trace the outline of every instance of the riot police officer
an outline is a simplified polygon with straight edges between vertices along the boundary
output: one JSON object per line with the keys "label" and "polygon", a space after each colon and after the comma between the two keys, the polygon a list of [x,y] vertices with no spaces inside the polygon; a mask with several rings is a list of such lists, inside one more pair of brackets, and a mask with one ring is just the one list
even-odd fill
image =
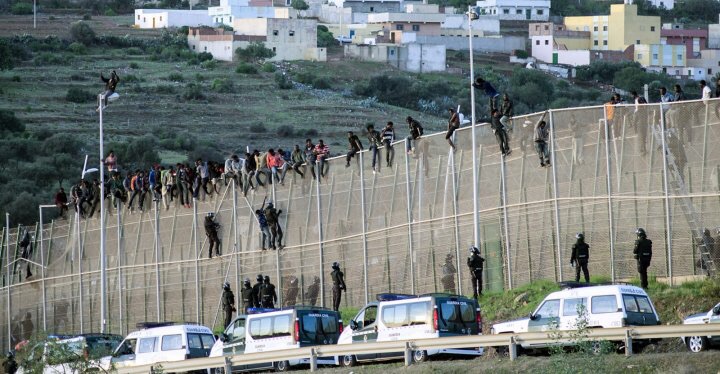
{"label": "riot police officer", "polygon": [[585,282],[589,284],[589,273],[588,269],[589,251],[589,246],[584,240],[584,234],[580,232],[576,234],[576,243],[572,246],[571,261],[571,266],[575,266],[575,280],[577,283],[580,279],[580,272],[582,269],[584,276]]}
{"label": "riot police officer", "polygon": [[220,256],[220,241],[217,230],[219,228],[220,224],[215,221],[215,214],[212,212],[208,212],[204,222],[204,226],[209,243],[209,258],[213,258],[213,248],[215,248],[216,256]]}
{"label": "riot police officer", "polygon": [[645,230],[642,228],[637,228],[636,232],[637,238],[633,252],[635,260],[637,261],[638,271],[640,275],[641,285],[642,289],[647,289],[648,285],[647,270],[650,265],[652,254],[652,241],[647,238]]}
{"label": "riot police officer", "polygon": [[471,276],[471,282],[473,289],[473,296],[477,301],[478,295],[482,296],[482,275],[484,263],[485,259],[480,256],[480,252],[478,248],[474,246],[469,247],[470,255],[467,260],[467,264],[469,268]]}
{"label": "riot police officer", "polygon": [[15,362],[15,357],[12,351],[8,351],[6,356],[6,360],[3,363],[4,374],[5,373],[10,374],[14,374],[16,373],[18,369],[18,365],[16,361]]}
{"label": "riot police officer", "polygon": [[224,313],[224,328],[226,328],[230,323],[232,319],[232,312],[236,311],[234,294],[231,290],[230,283],[226,281],[223,285],[222,302],[222,306]]}
{"label": "riot police officer", "polygon": [[261,307],[261,301],[260,292],[263,286],[263,276],[262,274],[258,274],[256,278],[257,283],[252,287],[252,293],[253,297],[252,300],[254,307],[258,308]]}
{"label": "riot police officer", "polygon": [[346,290],[346,285],[344,281],[344,273],[340,269],[340,265],[338,261],[333,262],[331,275],[333,283],[332,295],[333,299],[333,310],[338,312],[341,299],[342,291]]}
{"label": "riot police officer", "polygon": [[274,305],[277,300],[277,295],[275,285],[270,283],[270,277],[266,275],[264,278],[263,284],[260,290],[261,306],[264,308],[274,308]]}
{"label": "riot police officer", "polygon": [[245,278],[243,283],[243,287],[241,291],[241,295],[243,303],[243,310],[246,315],[248,313],[248,309],[254,307],[254,298],[253,289],[251,285],[251,282],[249,278]]}

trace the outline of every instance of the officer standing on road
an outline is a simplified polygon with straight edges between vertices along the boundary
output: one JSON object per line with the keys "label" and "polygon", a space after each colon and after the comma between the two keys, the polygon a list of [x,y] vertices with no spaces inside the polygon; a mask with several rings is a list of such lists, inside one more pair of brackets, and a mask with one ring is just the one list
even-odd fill
{"label": "officer standing on road", "polygon": [[15,357],[13,353],[9,350],[7,353],[6,359],[3,363],[3,364],[4,373],[10,374],[14,374],[17,372],[18,368],[17,362],[15,361]]}
{"label": "officer standing on road", "polygon": [[257,308],[261,307],[261,297],[260,292],[264,285],[263,284],[263,276],[262,274],[258,274],[256,278],[257,284],[253,285],[252,292],[253,297],[252,300],[253,305]]}
{"label": "officer standing on road", "polygon": [[580,272],[582,268],[584,274],[585,282],[589,284],[589,273],[588,269],[589,251],[589,246],[584,240],[584,233],[577,233],[576,236],[577,242],[572,246],[571,262],[571,266],[575,266],[576,272],[575,281],[579,283],[580,277]]}
{"label": "officer standing on road", "polygon": [[213,248],[215,248],[216,254],[218,256],[220,256],[220,242],[217,230],[220,225],[215,221],[215,214],[212,212],[208,212],[205,219],[204,224],[207,238],[208,236],[209,246],[209,258],[213,258]]}
{"label": "officer standing on road", "polygon": [[333,310],[338,312],[341,299],[342,291],[346,291],[346,285],[344,281],[344,273],[340,269],[340,265],[337,261],[332,264],[332,270],[331,275],[333,283],[332,298],[333,296]]}
{"label": "officer standing on road", "polygon": [[647,270],[650,265],[652,254],[652,241],[647,238],[645,230],[642,228],[637,228],[636,232],[637,238],[633,252],[634,257],[637,261],[638,271],[640,275],[641,285],[642,289],[647,289],[648,285]]}
{"label": "officer standing on road", "polygon": [[236,311],[234,294],[231,290],[230,283],[226,281],[223,285],[222,301],[222,305],[224,313],[224,323],[223,328],[226,328],[230,323],[232,319],[232,312]]}
{"label": "officer standing on road", "polygon": [[248,309],[254,307],[254,300],[253,289],[251,285],[251,282],[249,278],[245,278],[243,283],[243,287],[241,291],[241,295],[243,304],[243,311],[246,315],[248,313]]}
{"label": "officer standing on road", "polygon": [[467,260],[467,264],[469,268],[471,276],[471,282],[473,289],[473,297],[477,300],[478,296],[482,296],[482,275],[484,263],[485,259],[480,256],[480,252],[478,248],[472,245],[469,250],[470,251],[470,255]]}
{"label": "officer standing on road", "polygon": [[261,304],[262,308],[274,308],[274,305],[277,300],[277,295],[275,285],[270,283],[270,276],[264,276],[264,281],[262,286],[260,290]]}

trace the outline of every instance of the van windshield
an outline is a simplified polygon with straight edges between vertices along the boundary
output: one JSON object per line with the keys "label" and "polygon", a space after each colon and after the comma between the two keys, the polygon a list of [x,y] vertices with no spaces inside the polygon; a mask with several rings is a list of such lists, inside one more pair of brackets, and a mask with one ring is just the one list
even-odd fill
{"label": "van windshield", "polygon": [[89,336],[85,338],[88,351],[89,358],[92,359],[99,358],[105,356],[110,355],[115,348],[122,342],[122,336],[109,335],[107,336]]}
{"label": "van windshield", "polygon": [[472,301],[462,300],[440,299],[437,304],[439,310],[438,323],[440,332],[446,332],[466,334],[478,334],[478,325],[476,322],[476,309],[475,305]]}

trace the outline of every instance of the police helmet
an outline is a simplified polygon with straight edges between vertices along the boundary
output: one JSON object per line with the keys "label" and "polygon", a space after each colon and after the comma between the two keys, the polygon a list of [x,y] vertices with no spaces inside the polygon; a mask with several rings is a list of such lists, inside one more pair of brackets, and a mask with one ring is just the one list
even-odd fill
{"label": "police helmet", "polygon": [[243,283],[247,285],[250,285],[251,282],[249,278],[246,277],[246,279],[245,277]]}
{"label": "police helmet", "polygon": [[14,355],[12,351],[7,351],[6,355],[7,359],[10,359],[14,357]]}
{"label": "police helmet", "polygon": [[212,212],[208,212],[206,215],[206,217],[210,217],[210,218],[214,217],[214,213]]}
{"label": "police helmet", "polygon": [[256,278],[257,281],[262,282],[263,280],[263,276],[262,274],[258,274]]}
{"label": "police helmet", "polygon": [[646,233],[644,229],[642,228],[637,228],[635,233],[639,236],[646,237]]}
{"label": "police helmet", "polygon": [[576,239],[580,240],[584,240],[584,233],[580,232],[578,232],[575,237],[576,237]]}
{"label": "police helmet", "polygon": [[472,244],[469,248],[470,255],[471,254],[479,253],[479,249],[473,245]]}
{"label": "police helmet", "polygon": [[267,275],[265,275],[264,278],[264,283],[270,283],[270,277]]}
{"label": "police helmet", "polygon": [[332,268],[335,269],[339,269],[340,267],[340,266],[339,262],[335,261],[334,263],[333,261]]}
{"label": "police helmet", "polygon": [[225,281],[223,285],[223,289],[230,289],[230,283],[227,281]]}

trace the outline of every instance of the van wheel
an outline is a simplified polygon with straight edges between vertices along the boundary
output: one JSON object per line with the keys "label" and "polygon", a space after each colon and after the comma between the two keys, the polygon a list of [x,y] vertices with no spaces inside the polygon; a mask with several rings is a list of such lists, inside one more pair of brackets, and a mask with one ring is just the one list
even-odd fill
{"label": "van wheel", "polygon": [[708,347],[708,342],[706,337],[700,336],[692,336],[687,338],[686,343],[688,350],[694,353],[697,353],[706,350]]}
{"label": "van wheel", "polygon": [[416,350],[414,351],[413,352],[413,362],[418,363],[424,362],[428,360],[428,356],[427,351],[423,350]]}
{"label": "van wheel", "polygon": [[342,355],[341,365],[344,367],[352,367],[357,365],[357,361],[355,356],[353,355],[344,355],[343,357]]}
{"label": "van wheel", "polygon": [[278,361],[280,362],[275,362],[275,371],[280,372],[286,372],[290,370],[290,366],[288,361]]}

